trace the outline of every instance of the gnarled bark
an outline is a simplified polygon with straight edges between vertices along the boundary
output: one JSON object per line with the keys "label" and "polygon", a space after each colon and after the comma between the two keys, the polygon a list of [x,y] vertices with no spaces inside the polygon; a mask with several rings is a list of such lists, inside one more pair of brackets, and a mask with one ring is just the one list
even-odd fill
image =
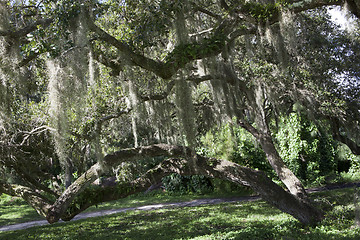
{"label": "gnarled bark", "polygon": [[307,202],[309,201],[305,190],[301,182],[295,175],[286,165],[281,158],[275,147],[271,137],[272,136],[262,136],[259,140],[262,147],[265,153],[270,164],[277,174],[282,182],[284,183],[290,192],[292,194],[301,200]]}

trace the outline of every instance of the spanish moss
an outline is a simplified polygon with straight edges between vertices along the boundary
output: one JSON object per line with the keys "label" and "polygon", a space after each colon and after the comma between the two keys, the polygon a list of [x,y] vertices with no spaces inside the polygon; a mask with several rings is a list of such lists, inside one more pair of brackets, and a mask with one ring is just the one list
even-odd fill
{"label": "spanish moss", "polygon": [[[86,74],[89,68],[88,61],[88,53],[86,47],[87,42],[86,27],[79,18],[75,26],[72,30],[72,39],[74,43],[74,47],[66,52],[57,59],[47,60],[47,66],[49,79],[48,91],[50,123],[56,131],[54,134],[55,147],[61,164],[65,170],[65,185],[68,186],[71,184],[72,167],[73,163],[69,156],[67,143],[70,131],[69,127],[70,123],[77,125],[81,123],[84,113],[84,108],[87,91],[87,87]],[[97,154],[98,159],[100,162],[102,157]],[[96,149],[97,152],[100,150]]]}

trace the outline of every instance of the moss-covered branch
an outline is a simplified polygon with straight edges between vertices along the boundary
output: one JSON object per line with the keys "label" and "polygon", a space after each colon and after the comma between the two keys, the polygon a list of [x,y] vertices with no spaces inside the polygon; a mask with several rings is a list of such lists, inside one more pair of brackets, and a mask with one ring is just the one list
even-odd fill
{"label": "moss-covered branch", "polygon": [[190,175],[199,174],[214,178],[219,178],[234,182],[238,184],[250,186],[268,202],[285,212],[290,214],[304,224],[313,224],[321,220],[323,216],[320,211],[309,204],[299,200],[276,184],[263,173],[259,171],[244,167],[232,162],[216,159],[206,158],[196,154],[190,149],[186,147],[163,144],[158,144],[143,147],[124,149],[104,157],[104,163],[106,167],[114,166],[124,161],[139,160],[143,158],[160,156],[171,157],[147,172],[141,177],[132,182],[120,184],[116,186],[106,187],[88,186],[99,176],[105,171],[97,163],[72,184],[58,199],[49,209],[47,218],[50,223],[56,222],[61,218],[68,220],[72,218],[77,214],[92,205],[105,201],[113,200],[125,197],[131,194],[144,191],[154,184],[160,182],[163,177],[171,173],[177,173],[183,175]]}

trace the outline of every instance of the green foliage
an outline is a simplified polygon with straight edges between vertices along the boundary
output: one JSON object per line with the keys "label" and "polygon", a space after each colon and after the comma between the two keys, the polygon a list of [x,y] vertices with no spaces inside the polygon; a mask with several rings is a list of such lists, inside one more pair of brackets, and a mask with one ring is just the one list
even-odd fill
{"label": "green foliage", "polygon": [[346,145],[342,144],[338,144],[336,148],[336,158],[338,165],[338,170],[340,174],[341,178],[341,181],[350,182],[355,181],[359,181],[360,179],[360,156],[354,155],[351,151]]}
{"label": "green foliage", "polygon": [[21,203],[25,203],[24,202],[21,198],[15,197],[13,197],[9,195],[5,194],[1,194],[0,197],[0,204],[3,205],[17,205]]}
{"label": "green foliage", "polygon": [[203,39],[200,43],[197,42],[179,45],[169,54],[165,58],[165,62],[169,64],[169,67],[173,67],[172,64],[177,68],[182,68],[190,61],[203,58],[214,52],[221,52],[221,51],[225,45],[225,40],[224,36],[219,34],[212,37]]}
{"label": "green foliage", "polygon": [[323,183],[327,177],[333,177],[337,170],[337,166],[335,158],[335,152],[332,139],[324,133],[323,133],[311,122],[299,114],[295,113],[291,113],[288,117],[282,117],[280,121],[278,132],[276,134],[276,139],[278,143],[280,155],[289,168],[300,178],[307,183]]}
{"label": "green foliage", "polygon": [[265,154],[255,140],[252,135],[239,126],[235,126],[230,124],[226,124],[218,129],[215,129],[206,133],[201,139],[202,147],[198,149],[199,153],[200,153],[209,157],[213,157],[232,161],[244,166],[254,168],[265,171],[270,173],[271,169],[266,160]]}
{"label": "green foliage", "polygon": [[338,144],[336,150],[336,158],[339,164],[340,163],[348,163],[349,165],[349,169],[345,169],[350,173],[355,173],[353,174],[360,172],[360,156],[352,154],[351,150],[345,145],[343,144]]}
{"label": "green foliage", "polygon": [[198,175],[188,176],[183,176],[174,173],[170,175],[163,178],[162,181],[165,188],[169,193],[177,193],[184,194],[193,193],[202,194],[212,192],[214,189],[212,183],[209,178],[202,176]]}
{"label": "green foliage", "polygon": [[[266,155],[253,137],[252,135],[240,127],[228,124],[209,131],[200,139],[202,145],[197,149],[198,153],[210,157],[232,161],[244,166],[261,170],[272,176],[275,176],[274,172],[271,168],[266,159]],[[212,181],[215,192],[225,193],[230,192],[247,192],[250,190],[228,181],[214,179]]]}
{"label": "green foliage", "polygon": [[270,3],[266,4],[260,3],[253,1],[248,1],[242,6],[243,10],[247,12],[253,17],[257,19],[262,21],[267,20],[279,14],[279,10],[280,4],[279,2],[275,3]]}
{"label": "green foliage", "polygon": [[141,49],[142,50],[146,48],[156,46],[162,37],[167,37],[170,31],[171,27],[174,8],[174,5],[172,1],[148,1],[144,0],[138,1],[129,1],[125,2],[120,0],[110,0],[106,1],[103,1],[103,5],[104,13],[100,20],[101,24],[109,28],[111,33],[117,36],[117,38],[126,41],[131,46],[137,49]]}

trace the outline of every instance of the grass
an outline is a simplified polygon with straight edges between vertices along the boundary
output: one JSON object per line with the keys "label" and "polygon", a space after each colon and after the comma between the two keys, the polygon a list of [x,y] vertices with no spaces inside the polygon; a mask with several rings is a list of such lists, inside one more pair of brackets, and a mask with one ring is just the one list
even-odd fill
{"label": "grass", "polygon": [[10,225],[13,224],[31,221],[44,219],[43,217],[39,215],[36,211],[23,200],[19,198],[15,198],[4,194],[0,196],[0,226]]}
{"label": "grass", "polygon": [[[193,207],[165,209],[150,211],[133,211],[107,216],[65,223],[61,223],[11,232],[0,233],[0,239],[131,239],[252,239],[360,239],[360,229],[352,227],[354,223],[354,188],[312,194],[312,197],[317,204],[328,211],[326,218],[322,223],[315,227],[302,228],[297,221],[290,216],[281,212],[262,201],[239,203],[230,203]],[[134,204],[135,199],[128,198],[129,204]]]}
{"label": "grass", "polygon": [[[122,199],[116,201],[108,202],[95,206],[89,208],[84,212],[91,212],[95,211],[113,209],[135,207],[139,206],[163,203],[167,203],[189,201],[196,199],[205,198],[214,198],[219,197],[219,194],[189,194],[185,195],[175,194],[165,194],[158,191],[154,191],[147,194],[146,195],[142,193],[133,195],[126,198]],[[0,198],[0,226],[10,225],[20,223],[37,220],[41,220],[46,219],[41,216],[30,206],[26,202],[20,198],[11,197],[7,195],[3,194]],[[221,195],[221,197],[228,197],[249,195],[252,192],[244,190],[243,192],[238,192],[235,194],[231,194],[227,193]]]}

